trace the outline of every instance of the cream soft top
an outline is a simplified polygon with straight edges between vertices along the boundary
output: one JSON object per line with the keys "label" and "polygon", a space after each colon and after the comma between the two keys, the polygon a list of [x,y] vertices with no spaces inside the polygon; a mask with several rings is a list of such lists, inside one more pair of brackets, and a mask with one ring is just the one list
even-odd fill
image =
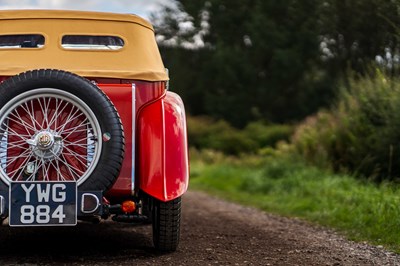
{"label": "cream soft top", "polygon": [[[6,10],[0,12],[0,35],[31,34],[43,35],[45,39],[44,47],[35,48],[0,48],[0,76],[7,76],[14,75],[29,70],[43,68],[49,68],[65,70],[87,77],[98,77],[160,81],[168,80],[168,76],[164,67],[156,41],[152,25],[144,19],[136,15],[101,12],[61,10]],[[107,36],[114,36],[122,39],[124,44],[120,50],[103,50],[65,49],[61,44],[62,37],[68,35]]]}

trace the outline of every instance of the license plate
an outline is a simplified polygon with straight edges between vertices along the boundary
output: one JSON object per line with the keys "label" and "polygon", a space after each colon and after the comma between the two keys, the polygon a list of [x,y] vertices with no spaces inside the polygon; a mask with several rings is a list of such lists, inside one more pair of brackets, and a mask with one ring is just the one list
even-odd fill
{"label": "license plate", "polygon": [[12,182],[10,185],[10,191],[9,226],[31,226],[76,225],[77,221],[77,189],[76,182]]}

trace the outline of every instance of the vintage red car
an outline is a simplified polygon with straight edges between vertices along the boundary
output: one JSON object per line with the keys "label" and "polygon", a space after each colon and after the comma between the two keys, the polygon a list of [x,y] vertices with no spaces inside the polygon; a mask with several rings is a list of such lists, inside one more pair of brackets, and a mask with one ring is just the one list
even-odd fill
{"label": "vintage red car", "polygon": [[151,224],[153,229],[153,242],[156,249],[163,251],[175,251],[179,243],[181,208],[181,199],[188,187],[189,175],[186,119],[184,105],[179,95],[168,90],[169,79],[168,72],[164,65],[155,39],[153,27],[148,21],[136,15],[99,12],[55,10],[9,10],[0,12],[0,217],[5,225],[13,226],[74,226],[81,221],[99,222],[103,219],[111,219],[116,222]]}

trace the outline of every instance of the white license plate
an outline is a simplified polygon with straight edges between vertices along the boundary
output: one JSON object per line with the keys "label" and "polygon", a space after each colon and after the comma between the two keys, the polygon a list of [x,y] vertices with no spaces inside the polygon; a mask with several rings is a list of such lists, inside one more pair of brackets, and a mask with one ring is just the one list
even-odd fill
{"label": "white license plate", "polygon": [[76,225],[77,221],[77,189],[76,182],[12,182],[10,185],[10,190],[9,223],[10,226],[33,226]]}

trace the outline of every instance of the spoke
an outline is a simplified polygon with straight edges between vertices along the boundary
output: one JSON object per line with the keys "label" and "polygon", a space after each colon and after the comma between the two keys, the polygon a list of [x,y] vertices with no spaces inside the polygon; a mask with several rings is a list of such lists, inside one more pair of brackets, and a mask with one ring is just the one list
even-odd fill
{"label": "spoke", "polygon": [[[33,127],[30,125],[25,122],[27,121],[24,121],[18,111],[18,108],[15,108],[11,113],[10,111],[9,115],[8,119],[13,121],[16,122],[21,125],[28,131],[27,128],[28,127],[33,130]],[[15,117],[13,118],[15,119],[11,119],[10,115],[11,116]]]}
{"label": "spoke", "polygon": [[[56,130],[62,125],[64,124],[64,119],[67,120],[68,118],[68,114],[67,116],[65,112],[64,114],[64,110],[70,105],[72,110],[74,106],[68,102],[65,102],[65,103],[61,110],[58,110],[60,121],[60,126],[56,126],[55,125],[55,130]],[[60,105],[61,107],[61,104],[64,102],[61,102]],[[57,122],[57,119],[56,120]]]}
{"label": "spoke", "polygon": [[[14,142],[14,140],[10,143],[16,144],[23,144],[27,143],[26,140],[15,140]],[[11,141],[8,142],[9,144],[10,142]]]}
{"label": "spoke", "polygon": [[[9,121],[15,122],[16,125],[21,127],[21,128],[25,129],[26,133],[30,134],[29,129],[32,131],[36,130],[32,127],[32,126],[28,124],[18,115],[10,114],[10,116],[8,118]],[[11,115],[15,117],[15,118],[10,117]]]}
{"label": "spoke", "polygon": [[[0,157],[2,159],[9,159],[9,160],[13,159],[15,162],[15,159],[20,158],[25,158],[31,156],[31,154],[20,155],[20,154],[16,156],[10,156],[8,155],[7,157],[7,154],[4,154],[4,155]],[[7,165],[6,166],[7,168]]]}
{"label": "spoke", "polygon": [[72,105],[72,107],[66,119],[66,120],[61,127],[57,128],[56,131],[62,133],[66,125],[83,114],[81,111],[77,116],[75,116],[80,110],[76,107]]}
{"label": "spoke", "polygon": [[63,133],[70,133],[68,132],[73,131],[77,129],[77,128],[84,127],[85,132],[86,131],[89,130],[85,127],[90,126],[91,126],[90,122],[87,122],[87,118],[86,118],[80,122],[80,124],[74,126],[64,130]]}
{"label": "spoke", "polygon": [[68,104],[67,102],[61,110],[59,110],[61,105],[63,102],[64,101],[60,101],[60,103],[58,98],[55,99],[56,102],[55,107],[55,111],[52,118],[49,123],[49,129],[54,123],[54,129],[58,128],[57,127],[57,120],[59,117],[58,118],[58,113],[62,114],[62,113]]}
{"label": "spoke", "polygon": [[[23,161],[18,168],[13,170],[14,171],[10,171],[9,173],[6,174],[12,179],[14,179],[15,175],[18,171],[23,169],[23,167],[20,167],[26,164],[32,157],[33,154],[29,154],[31,155],[23,160]],[[8,166],[9,165],[5,166],[8,167]]]}
{"label": "spoke", "polygon": [[31,174],[27,177],[25,181],[35,181],[35,179],[34,178],[36,173],[33,173]]}
{"label": "spoke", "polygon": [[95,144],[64,144],[64,147],[77,148],[85,149],[87,152],[88,153],[94,153],[96,151],[96,147]]}
{"label": "spoke", "polygon": [[8,141],[2,142],[0,140],[1,145],[0,143],[0,147],[5,144],[5,145],[9,145],[11,143],[15,145],[24,144],[28,143],[25,141],[27,140],[18,140],[14,141],[11,142],[9,141],[7,142]]}
{"label": "spoke", "polygon": [[[27,150],[25,151],[20,155],[14,158],[10,161],[7,163],[6,162],[5,168],[9,167],[9,166],[19,158],[22,157],[26,157],[24,156],[29,155],[29,151],[30,153],[30,150]],[[33,153],[30,154],[31,156]]]}
{"label": "spoke", "polygon": [[43,128],[40,125],[39,121],[37,121],[35,115],[34,116],[35,112],[35,109],[33,105],[33,100],[30,101],[31,109],[32,119],[35,120],[35,125],[37,125],[38,127],[35,126],[36,130],[39,130]]}
{"label": "spoke", "polygon": [[69,153],[67,152],[65,153],[73,156],[83,165],[87,165],[87,163],[84,163],[84,162],[80,160],[80,158],[87,159],[86,156],[81,155],[70,149],[66,147],[65,147],[69,152]]}
{"label": "spoke", "polygon": [[[53,166],[55,169],[57,173],[57,180],[66,181],[66,178],[62,175],[61,168],[59,164],[60,159],[58,155],[56,154],[51,150],[50,152],[51,152],[56,159],[54,160],[56,164],[56,167],[51,160],[50,162]],[[72,172],[71,174],[74,179]]]}
{"label": "spoke", "polygon": [[28,115],[34,128],[35,133],[37,131],[36,126],[36,121],[33,116],[29,109],[27,102],[25,102],[23,106],[22,104],[21,107]]}
{"label": "spoke", "polygon": [[89,147],[87,146],[94,146],[94,144],[89,144],[85,143],[83,144],[79,144],[75,142],[76,143],[70,143],[66,144],[64,141],[64,147],[70,146],[74,147],[78,147],[86,149]]}
{"label": "spoke", "polygon": [[[19,144],[9,143],[6,145],[9,146],[5,148],[6,150],[10,148],[17,148],[24,149],[28,149],[29,147],[28,148],[26,147],[27,143],[26,142],[24,143]],[[1,150],[1,146],[0,148]],[[23,145],[24,144],[26,145]]]}
{"label": "spoke", "polygon": [[[47,117],[47,116],[44,105],[46,104],[44,96],[43,98],[39,98],[37,99],[38,103],[43,115],[43,120],[41,125],[41,129],[44,129],[45,127],[46,121],[48,124]],[[41,100],[41,99],[43,99],[43,106]]]}
{"label": "spoke", "polygon": [[[31,137],[30,135],[18,134],[20,133],[18,133],[7,125],[6,126],[7,128],[5,129],[0,127],[1,132],[2,131],[6,131],[8,130],[12,132],[14,134],[12,134],[8,132],[5,133],[9,136],[15,136],[19,137],[24,140],[25,140],[25,141]],[[22,137],[27,137],[25,138]],[[4,134],[3,135],[4,137]]]}
{"label": "spoke", "polygon": [[[81,111],[79,114],[73,117],[69,118],[67,122],[65,122],[61,129],[57,131],[61,134],[65,133],[65,130],[64,130],[67,125],[68,124],[77,119],[81,116],[84,115]],[[81,123],[80,121],[80,125],[74,126],[72,127],[79,127],[85,120],[86,122],[86,117],[84,117],[84,119]],[[66,130],[67,132],[71,129],[70,128]],[[79,109],[76,111],[80,111]],[[76,112],[75,113],[76,115]]]}
{"label": "spoke", "polygon": [[7,174],[12,180],[14,178],[14,174],[18,171],[22,169],[20,168],[16,168],[18,169],[14,169],[14,170],[7,173]]}
{"label": "spoke", "polygon": [[51,98],[48,98],[47,106],[46,104],[46,97],[42,98],[44,99],[45,107],[45,119],[47,123],[47,129],[50,129],[49,122],[49,108],[50,106]]}
{"label": "spoke", "polygon": [[21,158],[27,157],[31,155],[32,154],[34,153],[29,150],[26,150],[20,154],[17,155],[19,156],[10,156],[7,158],[11,158],[13,159],[9,161],[6,165],[6,167],[11,166],[9,165],[13,163],[13,161],[14,163],[16,159]]}
{"label": "spoke", "polygon": [[76,133],[78,134],[75,136],[73,136],[73,139],[78,139],[74,142],[84,141],[82,140],[87,140],[87,134],[84,133],[87,133],[85,129],[84,131],[82,131],[72,132],[65,136],[63,136],[63,139],[67,139],[71,134]]}
{"label": "spoke", "polygon": [[50,167],[51,166],[49,162],[48,164],[47,171],[46,168],[46,164],[44,168],[45,168],[46,176],[46,180],[49,181],[50,175],[49,177]]}
{"label": "spoke", "polygon": [[[55,118],[54,121],[54,128],[57,128],[57,124],[58,112],[59,108],[58,104],[59,100],[60,99],[56,98],[56,105],[54,117]],[[60,101],[60,105],[64,102]],[[65,109],[62,109],[60,113],[63,113],[61,112]],[[66,103],[65,107],[67,105]],[[51,124],[52,126],[52,123]],[[61,174],[60,175],[61,177]]]}
{"label": "spoke", "polygon": [[[87,163],[85,163],[81,160],[80,159],[77,155],[70,153],[65,153],[65,154],[73,156],[81,165],[82,166],[86,166],[87,169]],[[81,172],[81,174],[85,173],[85,171],[80,169],[79,170],[79,165],[75,165],[75,169]],[[86,159],[86,157],[83,157],[83,159]]]}
{"label": "spoke", "polygon": [[[60,181],[65,181],[66,179],[62,176],[60,167],[57,159],[55,160],[54,160],[56,164],[56,165],[53,164],[53,160],[50,161],[51,166],[52,165],[56,172],[57,176],[57,180],[59,181],[62,180]],[[55,157],[56,155],[52,150],[51,152]]]}
{"label": "spoke", "polygon": [[[62,153],[60,157],[57,158],[61,158],[60,159],[71,173],[72,170],[74,173],[78,178],[79,179],[84,172],[82,172],[82,171],[71,164],[68,163],[67,160],[63,154]],[[72,177],[75,179],[75,176]],[[79,172],[81,173],[76,173]],[[62,155],[62,159],[61,157]]]}
{"label": "spoke", "polygon": [[[13,112],[9,114],[13,116],[18,120],[13,119],[10,117],[8,117],[8,119],[13,121],[23,126],[28,133],[30,133],[28,129],[35,131],[35,128],[31,125],[26,122],[20,115],[17,109],[15,109],[14,112]],[[15,112],[16,114],[13,113]]]}
{"label": "spoke", "polygon": [[[91,124],[88,123],[86,124],[82,124],[78,125],[75,127],[74,128],[76,129],[68,129],[62,132],[64,134],[68,133],[68,135],[64,137],[66,138],[72,134],[73,133],[83,133],[83,132],[87,133],[88,129],[87,130],[86,126]],[[78,128],[82,128],[80,129],[78,131]]]}
{"label": "spoke", "polygon": [[45,167],[44,163],[45,163],[43,158],[40,158],[40,161],[43,163],[41,164],[42,180],[46,179],[45,178]]}
{"label": "spoke", "polygon": [[25,140],[31,138],[31,135],[20,134],[16,132],[10,128],[9,129],[14,133],[5,132],[7,133],[3,134],[3,136],[5,135],[12,136],[25,137],[27,139],[23,139],[21,138],[22,140],[26,142],[27,141]]}

